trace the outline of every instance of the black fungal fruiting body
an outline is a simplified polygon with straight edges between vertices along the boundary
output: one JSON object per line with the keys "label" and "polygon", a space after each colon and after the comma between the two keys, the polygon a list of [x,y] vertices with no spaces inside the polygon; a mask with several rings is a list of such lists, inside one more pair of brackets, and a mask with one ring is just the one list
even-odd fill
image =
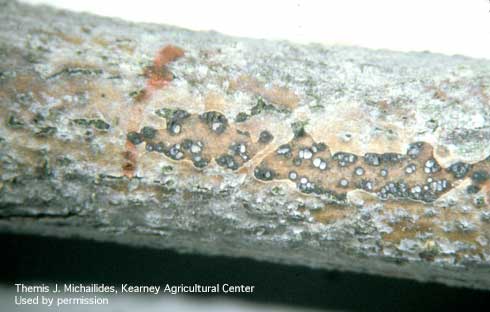
{"label": "black fungal fruiting body", "polygon": [[181,149],[181,145],[179,144],[175,144],[171,146],[170,149],[164,151],[165,155],[166,155],[172,159],[175,160],[179,160],[183,159],[184,155],[183,151]]}
{"label": "black fungal fruiting body", "polygon": [[247,144],[244,142],[235,142],[237,143],[232,143],[229,147],[229,152],[230,150],[231,154],[239,157],[245,162],[247,162],[250,158],[247,152]]}
{"label": "black fungal fruiting body", "polygon": [[407,154],[410,158],[414,159],[418,157],[422,151],[424,144],[423,142],[416,142],[410,144],[407,150]]}
{"label": "black fungal fruiting body", "polygon": [[197,156],[193,157],[193,165],[197,168],[203,168],[207,166],[209,162],[209,161],[205,159],[200,156]]}
{"label": "black fungal fruiting body", "polygon": [[[396,198],[404,198],[408,197],[409,193],[408,192],[408,187],[406,183],[402,181],[394,182],[392,181],[382,187],[378,195],[380,198],[385,199],[390,195]],[[419,189],[415,189],[416,192]]]}
{"label": "black fungal fruiting body", "polygon": [[7,124],[10,128],[17,129],[21,128],[25,126],[25,123],[20,119],[16,116],[12,114],[8,117],[7,122]]}
{"label": "black fungal fruiting body", "polygon": [[275,107],[274,105],[266,103],[264,99],[260,97],[257,101],[256,105],[251,108],[251,112],[250,115],[252,116],[257,115],[263,112],[272,112],[285,113],[289,113],[290,111],[286,109],[280,109]]}
{"label": "black fungal fruiting body", "polygon": [[312,145],[312,149],[314,153],[318,152],[322,152],[326,150],[327,147],[325,143],[321,142],[322,143],[315,143]]}
{"label": "black fungal fruiting body", "polygon": [[165,118],[167,126],[166,127],[167,131],[172,135],[177,135],[181,132],[182,124],[184,120],[190,117],[190,113],[184,110],[180,109],[175,109],[163,108],[154,112],[159,116]]}
{"label": "black fungal fruiting body", "polygon": [[127,140],[131,142],[132,144],[137,145],[143,142],[143,139],[140,133],[134,131],[127,133]]}
{"label": "black fungal fruiting body", "polygon": [[36,136],[41,137],[46,137],[51,136],[57,133],[57,128],[49,126],[48,127],[44,127],[39,130],[36,134]]}
{"label": "black fungal fruiting body", "polygon": [[156,146],[152,143],[148,142],[149,143],[146,143],[145,147],[146,151],[150,152],[154,151],[155,147]]}
{"label": "black fungal fruiting body", "polygon": [[358,158],[356,155],[349,153],[342,152],[338,152],[334,154],[332,158],[337,161],[340,167],[345,167],[350,165],[356,162]]}
{"label": "black fungal fruiting body", "polygon": [[242,122],[246,121],[249,117],[250,116],[243,112],[239,112],[235,118],[235,122],[239,123]]}
{"label": "black fungal fruiting body", "polygon": [[307,124],[307,121],[298,121],[291,124],[292,130],[295,138],[298,138],[303,136],[307,133],[306,132],[304,128]]}
{"label": "black fungal fruiting body", "polygon": [[403,160],[403,156],[399,154],[395,153],[385,153],[381,155],[381,160],[382,162],[395,164],[401,162],[399,161]]}
{"label": "black fungal fruiting body", "polygon": [[360,181],[359,187],[362,189],[368,191],[372,191],[374,186],[373,187],[373,182],[370,180],[366,180],[364,179]]}
{"label": "black fungal fruiting body", "polygon": [[485,171],[481,170],[478,170],[473,173],[471,177],[474,182],[478,184],[480,184],[486,181],[490,178],[489,174]]}
{"label": "black fungal fruiting body", "polygon": [[424,168],[424,172],[428,174],[433,173],[435,173],[441,170],[441,168],[438,164],[435,159],[431,158],[425,162]]}
{"label": "black fungal fruiting body", "polygon": [[100,119],[95,119],[97,120],[90,120],[89,124],[93,125],[96,129],[103,130],[108,130],[110,127],[110,125],[106,122]]}
{"label": "black fungal fruiting body", "polygon": [[187,111],[180,109],[161,108],[154,112],[159,116],[164,118],[169,122],[170,120],[181,121],[189,117],[190,117],[190,115]]}
{"label": "black fungal fruiting body", "polygon": [[449,166],[449,168],[447,169],[455,178],[460,179],[465,177],[471,168],[471,165],[462,162],[458,162]]}
{"label": "black fungal fruiting body", "polygon": [[364,161],[369,165],[375,166],[379,166],[381,163],[381,158],[379,154],[371,153],[366,153],[364,156]]}
{"label": "black fungal fruiting body", "polygon": [[163,142],[158,142],[160,143],[153,144],[153,150],[160,153],[164,153],[165,151],[165,146]]}
{"label": "black fungal fruiting body", "polygon": [[287,144],[282,144],[284,145],[279,146],[277,150],[276,151],[277,154],[285,157],[288,158],[292,157],[292,149],[291,145]]}
{"label": "black fungal fruiting body", "polygon": [[200,115],[199,117],[202,122],[206,123],[209,129],[218,134],[219,134],[223,133],[226,129],[228,125],[228,121],[226,117],[222,114],[218,112],[214,111],[209,111],[211,112],[206,112]]}
{"label": "black fungal fruiting body", "polygon": [[234,159],[233,156],[227,154],[223,154],[216,158],[216,163],[221,166],[226,168],[234,170],[238,169],[239,165]]}
{"label": "black fungal fruiting body", "polygon": [[146,126],[142,128],[140,132],[141,136],[146,140],[150,140],[154,138],[156,134],[157,130],[151,127]]}
{"label": "black fungal fruiting body", "polygon": [[467,193],[470,194],[475,194],[479,192],[480,191],[480,187],[476,185],[472,185],[474,184],[470,185],[466,188]]}
{"label": "black fungal fruiting body", "polygon": [[[110,129],[110,124],[100,119],[95,119],[89,120],[82,118],[78,118],[72,120],[73,123],[79,126],[86,127],[92,126],[99,130],[106,130]],[[39,115],[36,120],[39,122]],[[42,115],[41,118],[43,118]]]}
{"label": "black fungal fruiting body", "polygon": [[383,177],[387,177],[388,175],[388,170],[384,168],[380,170],[380,175]]}
{"label": "black fungal fruiting body", "polygon": [[263,167],[256,167],[254,171],[254,175],[257,179],[265,181],[268,181],[273,180],[276,175],[276,174],[273,170]]}
{"label": "black fungal fruiting body", "polygon": [[269,131],[265,130],[260,133],[259,140],[260,143],[266,144],[270,143],[273,139],[274,138],[272,134]]}

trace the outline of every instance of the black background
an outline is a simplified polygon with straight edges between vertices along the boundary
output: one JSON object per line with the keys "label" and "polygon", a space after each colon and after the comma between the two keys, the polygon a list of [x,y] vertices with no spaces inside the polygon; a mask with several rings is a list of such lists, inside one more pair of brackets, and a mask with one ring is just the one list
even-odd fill
{"label": "black background", "polygon": [[194,284],[208,285],[220,283],[255,285],[255,292],[251,294],[230,295],[247,301],[259,303],[274,303],[299,307],[364,311],[398,311],[463,309],[467,311],[472,307],[479,310],[490,311],[490,292],[460,288],[454,288],[432,283],[421,283],[413,281],[360,274],[315,270],[297,266],[286,266],[244,259],[183,254],[179,254],[172,251],[130,247],[114,244],[72,239],[56,239],[41,237],[13,235],[0,235],[0,243],[3,250],[0,277],[0,283],[10,285],[16,282],[46,282],[61,283],[65,282],[111,284],[127,283],[139,285]]}

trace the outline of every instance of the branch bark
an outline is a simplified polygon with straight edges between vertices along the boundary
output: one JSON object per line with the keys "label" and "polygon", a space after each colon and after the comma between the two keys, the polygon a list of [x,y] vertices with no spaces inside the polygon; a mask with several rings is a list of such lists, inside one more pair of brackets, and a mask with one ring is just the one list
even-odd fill
{"label": "branch bark", "polygon": [[232,38],[212,32],[194,32],[164,25],[140,24],[0,0],[0,160],[0,231],[65,237],[75,235],[86,238],[208,254],[244,257],[306,266],[371,273],[478,288],[490,289],[490,121],[490,60],[425,53],[401,53],[340,46],[302,45],[287,42]]}

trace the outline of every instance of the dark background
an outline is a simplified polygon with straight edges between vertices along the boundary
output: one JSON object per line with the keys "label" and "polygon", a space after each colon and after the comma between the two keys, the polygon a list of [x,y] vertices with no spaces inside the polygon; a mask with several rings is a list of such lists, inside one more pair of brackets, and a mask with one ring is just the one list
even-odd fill
{"label": "dark background", "polygon": [[2,247],[0,271],[0,283],[10,285],[16,282],[46,282],[61,283],[65,282],[111,284],[127,283],[143,285],[160,284],[198,284],[207,285],[221,283],[255,285],[255,292],[251,294],[240,294],[233,297],[256,303],[274,303],[300,307],[365,311],[399,311],[464,309],[490,311],[490,292],[459,288],[453,288],[431,283],[420,283],[408,280],[387,278],[369,275],[309,269],[305,267],[280,265],[246,259],[180,254],[171,251],[129,247],[115,244],[94,242],[75,239],[56,239],[30,236],[8,235],[0,235],[0,243]]}

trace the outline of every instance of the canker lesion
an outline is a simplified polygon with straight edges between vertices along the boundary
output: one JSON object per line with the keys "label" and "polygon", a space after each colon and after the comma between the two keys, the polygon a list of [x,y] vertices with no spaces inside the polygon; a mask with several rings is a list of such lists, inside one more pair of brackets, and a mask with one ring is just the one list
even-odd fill
{"label": "canker lesion", "polygon": [[430,144],[423,142],[416,142],[409,145],[405,154],[391,153],[368,153],[360,155],[344,152],[331,153],[327,145],[321,142],[315,142],[309,134],[294,138],[289,142],[278,147],[275,152],[270,154],[259,164],[260,172],[269,172],[267,176],[260,174],[255,177],[265,181],[273,180],[289,180],[295,183],[298,190],[304,193],[321,195],[326,193],[344,197],[347,192],[359,189],[375,194],[381,199],[408,199],[426,202],[432,202],[456,186],[460,181],[470,176],[472,183],[468,188],[468,192],[478,192],[482,185],[490,179],[490,163],[488,159],[475,164],[457,162],[444,169],[435,159],[433,148]]}
{"label": "canker lesion", "polygon": [[[423,142],[415,142],[409,145],[405,154],[393,153],[367,153],[360,155],[340,151],[333,154],[327,145],[321,142],[315,142],[309,134],[303,133],[285,144],[274,143],[278,146],[273,152],[268,152],[262,160],[254,162],[253,177],[263,182],[287,180],[295,184],[298,191],[305,194],[320,195],[328,195],[339,200],[344,200],[348,191],[361,190],[374,194],[381,200],[394,199],[405,199],[426,202],[432,202],[456,186],[465,178],[470,178],[472,182],[467,189],[468,194],[477,193],[490,179],[490,159],[474,164],[460,162],[454,163],[446,168],[439,164],[434,156],[434,149],[430,144]],[[146,126],[141,127],[139,131],[132,131],[127,134],[128,141],[135,145],[144,144],[146,152],[157,152],[175,161],[190,161],[198,170],[213,164],[222,167],[226,170],[237,171],[273,142],[274,138],[265,125],[258,138],[253,138],[246,132],[242,131],[222,113],[217,111],[207,111],[200,114],[190,113],[182,109],[169,109],[164,107],[155,111],[156,115],[162,118],[162,127],[157,129]]]}
{"label": "canker lesion", "polygon": [[262,136],[255,140],[245,132],[241,131],[220,112],[216,111],[210,111],[199,114],[193,114],[181,109],[174,109],[162,108],[155,111],[156,115],[163,118],[163,123],[161,127],[155,128],[144,126],[138,131],[127,132],[127,140],[134,145],[144,144],[146,152],[155,152],[160,153],[174,161],[189,161],[193,163],[194,167],[200,169],[206,167],[212,162],[226,169],[237,170],[253,158],[256,154],[273,140],[273,136],[268,132],[264,132]]}

